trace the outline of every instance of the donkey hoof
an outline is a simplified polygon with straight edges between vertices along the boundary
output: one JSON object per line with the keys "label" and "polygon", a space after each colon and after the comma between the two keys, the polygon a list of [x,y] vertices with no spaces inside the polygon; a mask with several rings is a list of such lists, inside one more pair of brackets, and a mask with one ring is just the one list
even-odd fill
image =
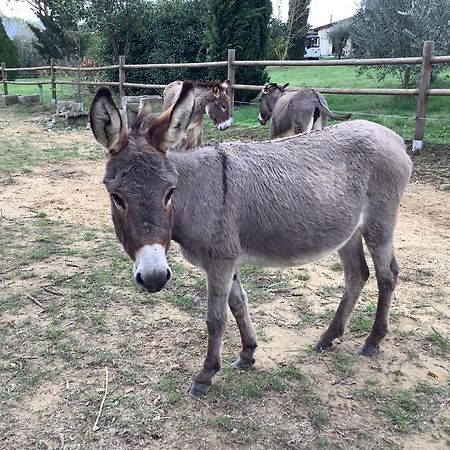
{"label": "donkey hoof", "polygon": [[194,382],[190,391],[190,395],[195,398],[200,398],[204,396],[211,386],[206,384],[196,383]]}
{"label": "donkey hoof", "polygon": [[239,357],[232,365],[233,368],[243,370],[251,368],[254,365],[255,361],[254,359],[249,361],[245,361],[243,360]]}
{"label": "donkey hoof", "polygon": [[320,352],[332,348],[333,344],[330,342],[320,340],[315,344],[314,349],[318,352]]}
{"label": "donkey hoof", "polygon": [[370,357],[376,355],[374,354],[378,353],[379,348],[368,344],[364,344],[361,350],[361,355],[364,356]]}

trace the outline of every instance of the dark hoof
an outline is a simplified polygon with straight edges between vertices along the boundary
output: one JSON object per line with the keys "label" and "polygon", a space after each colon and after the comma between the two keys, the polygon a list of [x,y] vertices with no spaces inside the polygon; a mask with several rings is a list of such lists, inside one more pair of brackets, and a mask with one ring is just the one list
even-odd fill
{"label": "dark hoof", "polygon": [[190,395],[195,398],[200,398],[204,396],[209,389],[211,385],[196,383],[194,382],[190,391]]}
{"label": "dark hoof", "polygon": [[333,344],[331,343],[319,340],[316,344],[315,343],[314,349],[319,352],[327,350],[332,348]]}
{"label": "dark hoof", "polygon": [[379,349],[378,347],[375,347],[371,345],[365,344],[364,345],[361,350],[361,355],[364,356],[370,357],[373,356],[378,353]]}
{"label": "dark hoof", "polygon": [[233,368],[238,369],[245,370],[250,368],[255,364],[255,360],[249,361],[245,361],[243,360],[239,357],[232,365]]}

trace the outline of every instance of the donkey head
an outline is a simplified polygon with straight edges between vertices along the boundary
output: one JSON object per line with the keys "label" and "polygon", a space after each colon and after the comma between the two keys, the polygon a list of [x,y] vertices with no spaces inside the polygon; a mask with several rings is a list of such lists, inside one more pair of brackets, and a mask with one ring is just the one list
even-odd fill
{"label": "donkey head", "polygon": [[259,96],[259,115],[258,119],[260,124],[264,125],[271,119],[273,110],[276,103],[278,99],[284,92],[289,83],[284,84],[286,85],[280,86],[275,83],[268,83],[262,90]]}
{"label": "donkey head", "polygon": [[149,118],[145,114],[140,116],[133,128],[127,131],[124,126],[119,112],[108,88],[99,88],[91,107],[90,114],[91,128],[97,140],[104,146],[108,157],[104,182],[110,196],[112,217],[117,237],[134,263],[133,272],[135,281],[149,292],[156,292],[162,289],[172,275],[165,256],[171,240],[172,216],[172,198],[177,184],[178,176],[176,169],[166,155],[168,148],[178,144],[182,139],[189,124],[194,106],[194,92],[192,84],[185,82],[176,103],[158,118]]}
{"label": "donkey head", "polygon": [[227,80],[222,83],[215,83],[212,88],[208,93],[207,100],[208,100],[205,109],[207,114],[219,130],[224,130],[231,126],[233,120],[230,114],[230,97],[226,94],[229,87],[229,81]]}

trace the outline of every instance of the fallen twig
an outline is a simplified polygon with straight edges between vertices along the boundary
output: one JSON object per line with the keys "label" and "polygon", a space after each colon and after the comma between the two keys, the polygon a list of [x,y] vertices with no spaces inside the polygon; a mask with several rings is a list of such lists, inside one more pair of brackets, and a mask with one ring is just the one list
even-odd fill
{"label": "fallen twig", "polygon": [[103,409],[104,403],[105,402],[108,390],[108,369],[106,365],[105,370],[105,390],[103,398],[101,402],[98,414],[96,420],[92,429],[93,431],[97,431],[99,429],[98,424]]}
{"label": "fallen twig", "polygon": [[59,284],[65,281],[67,281],[73,278],[78,275],[85,273],[82,271],[69,276],[56,280],[52,283],[48,284],[42,287],[51,287]]}
{"label": "fallen twig", "polygon": [[45,309],[45,306],[39,301],[30,295],[29,294],[25,294],[25,296],[41,308],[44,309]]}
{"label": "fallen twig", "polygon": [[64,294],[54,291],[44,286],[43,285],[42,289],[47,292],[54,295],[59,296],[63,296]]}

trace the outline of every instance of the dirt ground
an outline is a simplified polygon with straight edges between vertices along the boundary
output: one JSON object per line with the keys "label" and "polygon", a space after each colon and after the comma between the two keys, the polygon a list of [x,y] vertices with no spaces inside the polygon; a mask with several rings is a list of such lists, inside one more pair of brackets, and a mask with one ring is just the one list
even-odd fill
{"label": "dirt ground", "polygon": [[[64,361],[50,359],[55,376],[41,379],[14,403],[8,396],[0,397],[4,402],[4,431],[0,436],[0,448],[234,448],[449,448],[450,410],[448,393],[450,381],[450,355],[448,345],[450,325],[450,192],[416,178],[409,185],[402,202],[396,235],[396,254],[401,273],[392,310],[391,331],[383,343],[379,354],[370,360],[357,355],[367,333],[367,312],[376,301],[377,293],[373,270],[354,314],[359,318],[330,353],[314,354],[308,349],[331,318],[329,310],[336,310],[343,281],[336,255],[299,269],[258,273],[253,287],[257,296],[270,293],[268,301],[252,300],[252,289],[248,289],[252,313],[260,338],[255,374],[263,385],[262,394],[245,398],[245,390],[236,397],[226,394],[227,385],[239,384],[251,386],[252,371],[241,378],[227,370],[217,376],[216,384],[205,400],[195,402],[186,395],[190,377],[200,365],[206,342],[206,328],[202,315],[165,301],[162,293],[153,305],[139,304],[141,326],[137,334],[126,335],[121,326],[131,320],[133,305],[125,300],[105,305],[107,332],[95,336],[82,327],[75,330],[72,320],[63,318],[62,330],[80,341],[94,339],[104,352],[113,352],[127,340],[136,340],[140,344],[131,358],[147,370],[148,384],[140,384],[124,376],[125,368],[115,363],[99,362],[95,365]],[[104,231],[112,241],[109,201],[102,184],[104,160],[71,160],[66,162],[35,166],[30,173],[12,175],[14,182],[1,186],[0,207],[4,224],[25,224],[39,214],[62,226],[95,230],[101,241]],[[47,286],[50,274],[71,277],[106,263],[101,254],[81,259],[76,252],[86,251],[96,242],[76,240],[72,245],[73,252],[65,258],[55,255],[40,261],[28,261],[25,268],[35,273],[31,278],[13,277],[8,267],[3,267],[1,296],[26,295]],[[6,386],[14,384],[14,364],[44,357],[17,337],[23,331],[31,342],[34,336],[26,328],[60,325],[33,302],[25,300],[21,307],[1,310],[0,324],[7,332],[0,334],[6,346],[15,329],[15,346],[2,354],[1,359],[6,375],[0,379]],[[106,405],[108,424],[95,433],[89,431],[103,393],[104,365],[109,365],[109,384],[115,392],[139,400],[141,393],[154,409],[133,438],[111,419],[115,413],[110,390]],[[423,382],[431,392],[437,392],[418,421],[407,428],[388,408],[399,393],[412,392]],[[294,364],[311,382],[309,390],[316,392],[320,406],[296,409],[290,394],[297,392],[293,378],[284,377],[281,390],[272,380],[266,387],[263,380],[272,373],[282,373]],[[231,320],[224,349],[224,362],[230,362],[239,349],[238,330]],[[184,264],[181,280],[175,277],[171,282],[187,284],[189,290],[200,273]],[[161,365],[169,373],[182,373],[167,390],[147,386],[161,386]],[[52,297],[63,310],[65,289]],[[182,264],[176,247],[171,254],[172,261]],[[327,418],[320,422],[319,408]],[[172,403],[173,391],[180,394]],[[79,429],[72,423],[76,414]],[[81,140],[90,138],[83,130]],[[258,294],[262,283],[265,292]],[[132,402],[127,410],[138,406]]]}

